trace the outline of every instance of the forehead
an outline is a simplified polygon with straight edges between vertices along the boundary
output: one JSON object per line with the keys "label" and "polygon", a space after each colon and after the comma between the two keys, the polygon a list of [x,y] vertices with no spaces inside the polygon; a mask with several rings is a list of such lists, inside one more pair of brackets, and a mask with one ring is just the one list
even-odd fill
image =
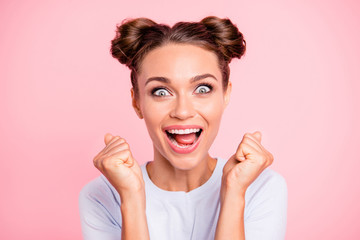
{"label": "forehead", "polygon": [[150,51],[144,58],[140,68],[139,81],[145,81],[146,78],[157,76],[166,77],[170,79],[177,80],[189,79],[197,75],[208,73],[215,75],[219,79],[221,79],[221,73],[218,62],[218,59],[215,53],[197,46],[189,44],[168,44]]}

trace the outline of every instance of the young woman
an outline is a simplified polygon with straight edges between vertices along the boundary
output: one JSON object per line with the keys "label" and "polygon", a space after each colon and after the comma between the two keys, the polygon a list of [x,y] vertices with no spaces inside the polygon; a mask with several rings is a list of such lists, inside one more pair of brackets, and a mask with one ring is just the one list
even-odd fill
{"label": "young woman", "polygon": [[208,17],[198,22],[180,22],[171,27],[143,18],[124,21],[117,29],[117,33],[111,48],[112,56],[131,69],[132,95],[132,105],[138,117],[144,120],[153,143],[154,155],[152,160],[140,167],[133,157],[128,143],[122,137],[105,134],[105,147],[94,159],[94,165],[103,174],[82,188],[79,199],[82,228],[84,239],[131,239],[178,240],[194,239],[198,240],[215,239],[284,239],[286,224],[287,198],[287,189],[285,179],[274,171],[267,168],[273,161],[273,156],[261,145],[261,132],[246,133],[234,153],[229,159],[214,158],[207,153],[217,134],[223,112],[229,101],[232,86],[229,80],[229,64],[232,58],[239,58],[245,53],[245,43],[243,36],[230,20],[213,17]]}

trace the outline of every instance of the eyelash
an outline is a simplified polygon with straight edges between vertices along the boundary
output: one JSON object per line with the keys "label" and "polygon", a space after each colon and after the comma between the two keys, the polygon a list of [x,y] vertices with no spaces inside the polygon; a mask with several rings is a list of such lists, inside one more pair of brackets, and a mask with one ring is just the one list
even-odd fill
{"label": "eyelash", "polygon": [[[169,89],[164,86],[158,86],[160,87],[155,87],[155,88],[151,90],[151,95],[155,96],[156,97],[163,97],[158,95],[153,94],[158,90],[163,89],[169,92],[170,92]],[[198,84],[195,89],[195,90],[201,86],[205,86],[209,88],[210,90],[209,92],[201,94],[201,95],[211,93],[213,89],[213,88],[212,84],[208,83],[200,83],[202,84]]]}
{"label": "eyelash", "polygon": [[207,94],[212,92],[213,88],[213,85],[209,83],[202,83],[198,85],[197,85],[195,89],[197,89],[201,86],[205,86],[209,88],[210,89],[209,92],[204,93],[202,94]]}
{"label": "eyelash", "polygon": [[159,90],[163,89],[169,92],[170,92],[167,88],[163,86],[158,86],[160,87],[157,87],[151,90],[151,95],[152,95],[156,97],[162,97],[154,94],[154,93]]}

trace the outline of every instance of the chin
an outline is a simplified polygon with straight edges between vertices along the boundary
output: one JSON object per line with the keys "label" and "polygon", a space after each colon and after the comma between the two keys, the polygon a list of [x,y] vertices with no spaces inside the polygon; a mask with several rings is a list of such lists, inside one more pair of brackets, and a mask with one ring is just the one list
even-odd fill
{"label": "chin", "polygon": [[191,170],[195,168],[200,164],[207,159],[208,159],[208,151],[202,150],[204,151],[200,151],[200,149],[198,149],[198,153],[194,152],[191,154],[179,154],[171,152],[168,154],[163,155],[163,158],[170,163],[170,165],[176,169],[180,170],[187,171]]}

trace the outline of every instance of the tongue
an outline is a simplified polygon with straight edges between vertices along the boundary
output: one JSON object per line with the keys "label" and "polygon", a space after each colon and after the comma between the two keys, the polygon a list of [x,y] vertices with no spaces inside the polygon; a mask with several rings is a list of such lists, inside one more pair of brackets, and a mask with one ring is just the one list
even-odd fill
{"label": "tongue", "polygon": [[196,134],[195,133],[191,133],[189,134],[175,134],[173,135],[175,139],[178,143],[185,144],[191,144],[195,141],[196,137]]}

